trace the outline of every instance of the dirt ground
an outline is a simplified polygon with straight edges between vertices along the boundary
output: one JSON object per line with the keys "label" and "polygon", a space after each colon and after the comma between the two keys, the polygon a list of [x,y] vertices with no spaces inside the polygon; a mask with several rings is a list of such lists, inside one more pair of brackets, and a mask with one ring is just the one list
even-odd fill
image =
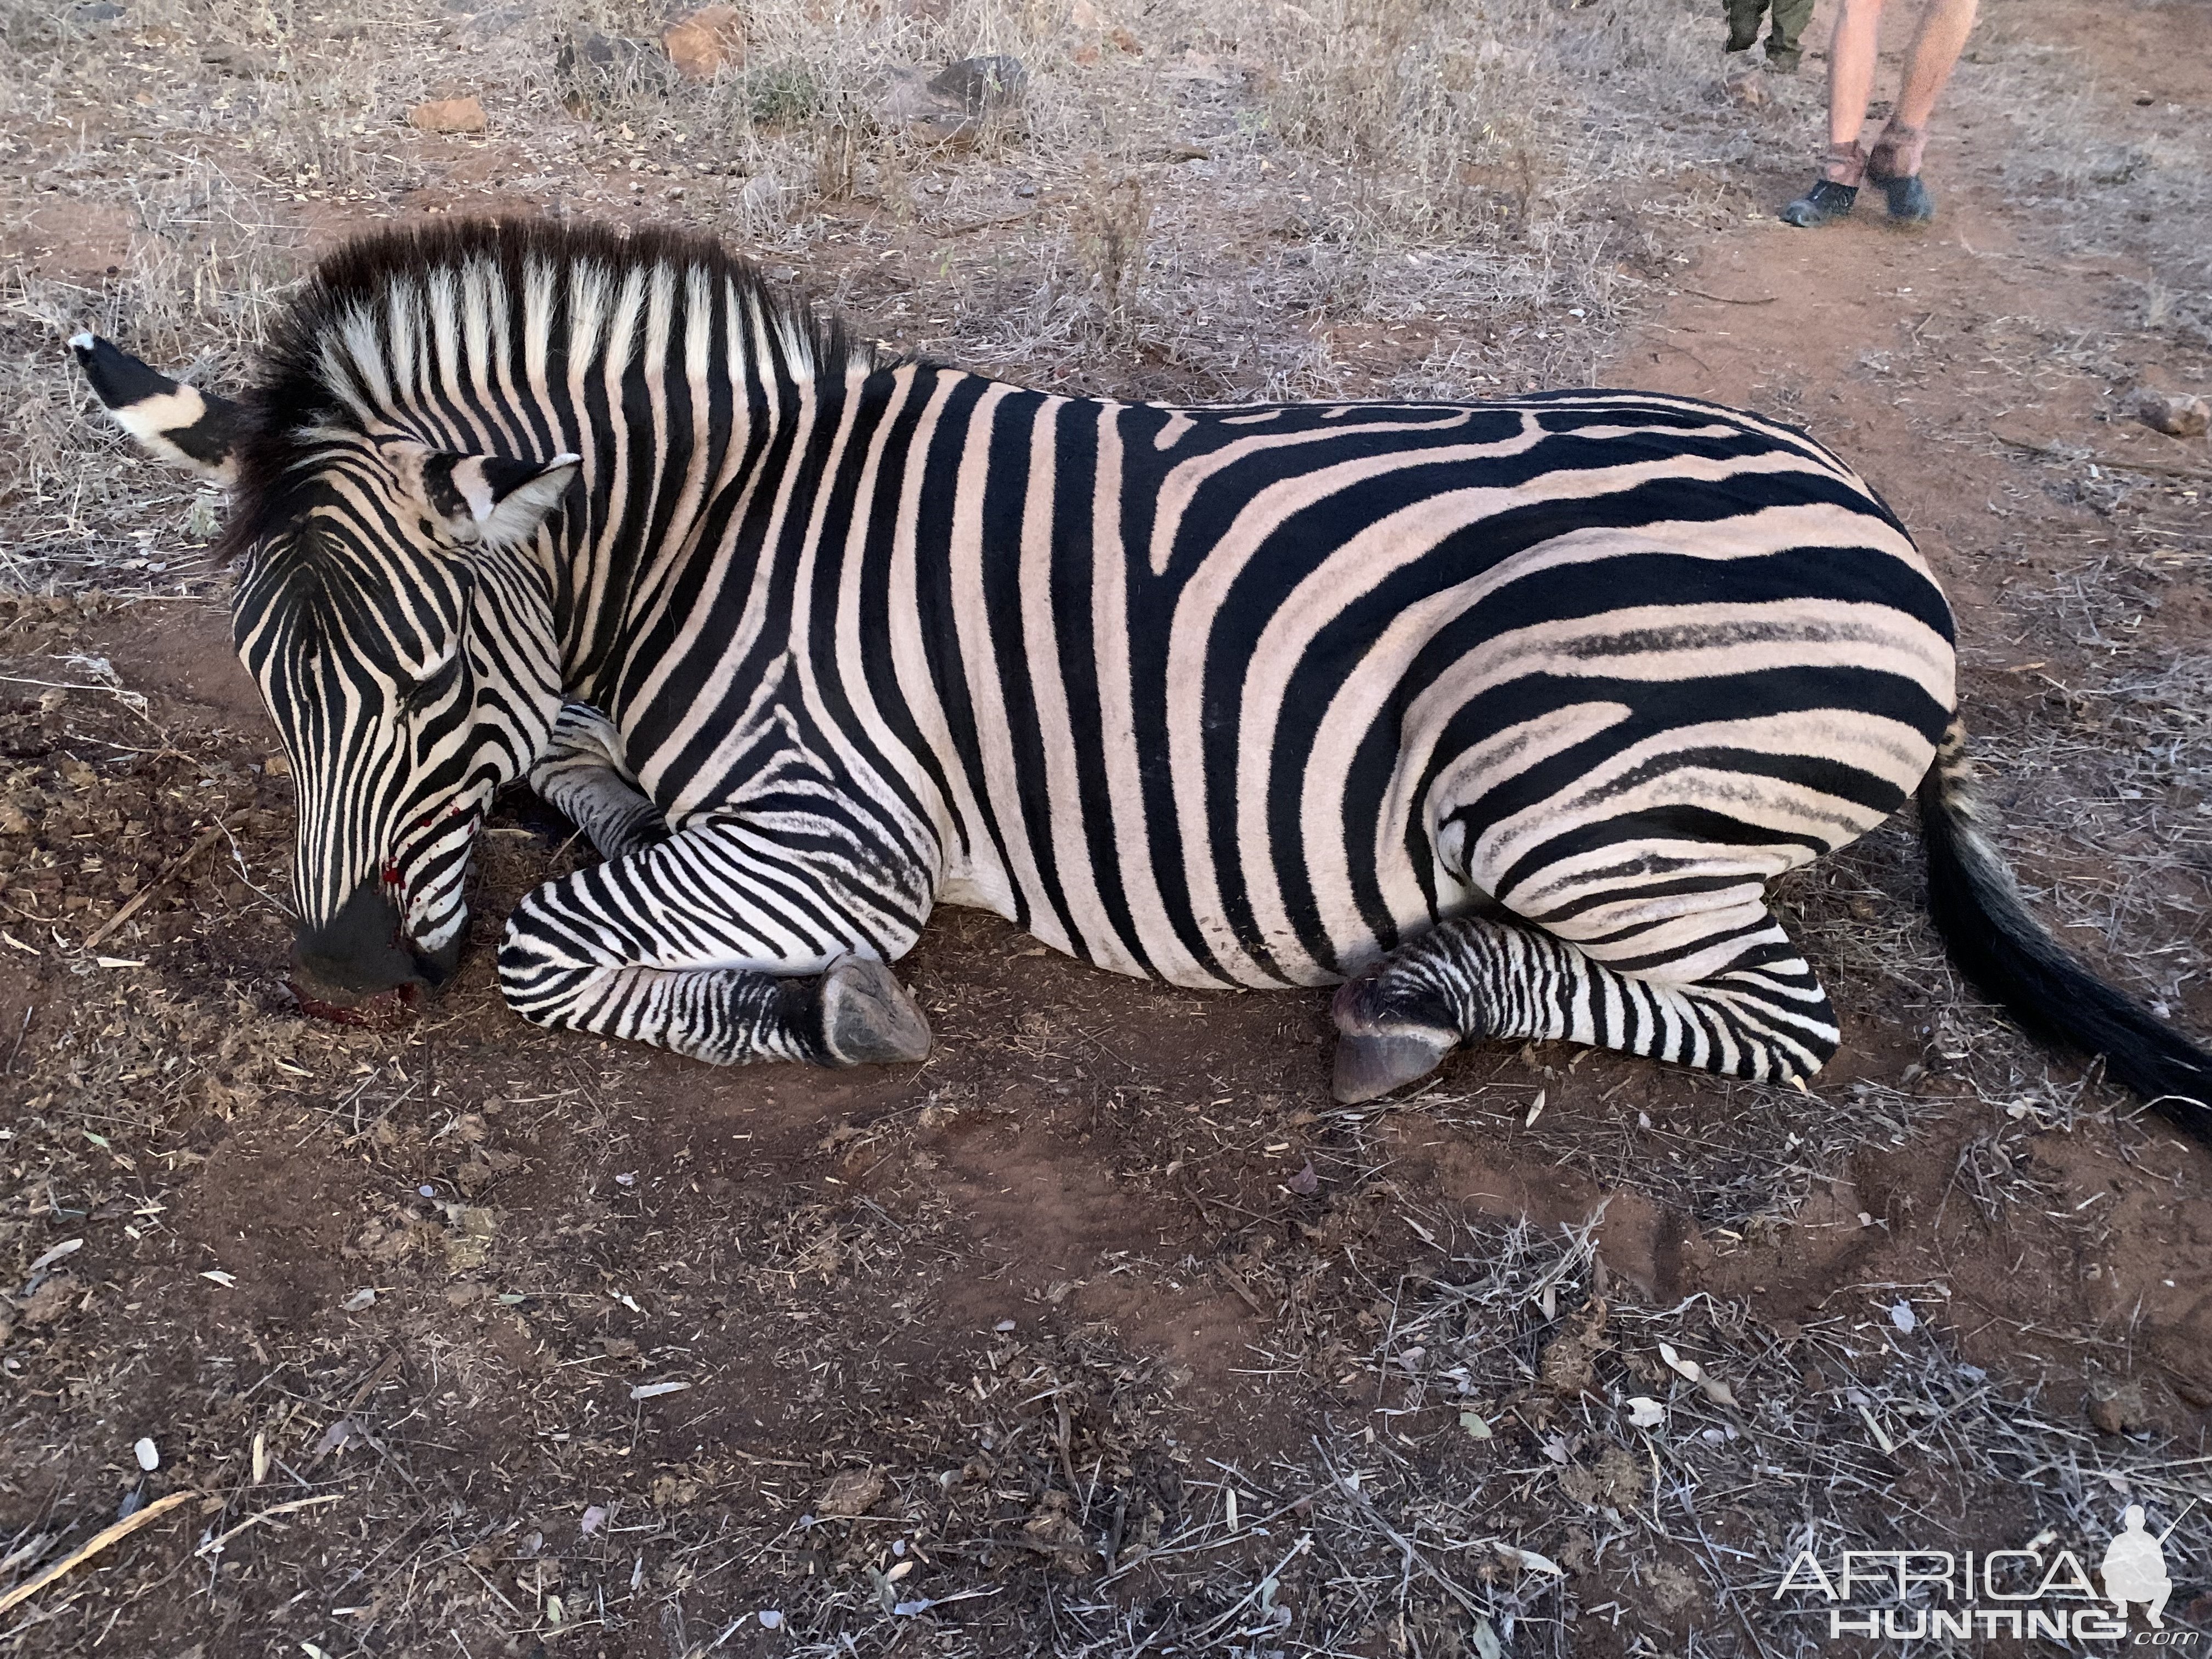
{"label": "dirt ground", "polygon": [[[1773,221],[1815,150],[1827,5],[1796,80],[1721,62],[1718,17],[1670,5],[1299,6],[751,9],[749,64],[701,88],[662,76],[654,15],[465,4],[383,13],[0,3],[0,1651],[39,1656],[927,1654],[1759,1655],[1929,1646],[1830,1636],[1826,1604],[1778,1588],[1801,1549],[2070,1550],[2094,1568],[2130,1501],[2169,1535],[2170,1627],[2212,1631],[2212,1157],[2069,1060],[2034,1049],[1959,987],[1921,914],[1909,820],[1793,880],[1781,896],[1844,1017],[1845,1049],[1807,1096],[1548,1045],[1468,1051],[1404,1100],[1335,1107],[1322,995],[1199,994],[1120,981],[1047,953],[993,918],[943,910],[903,967],[939,1037],[926,1065],[845,1074],[732,1070],[522,1025],[496,998],[489,947],[513,900],[580,856],[566,825],[518,795],[485,833],[472,949],[458,983],[395,1031],[307,1023],[283,993],[290,789],[204,553],[217,503],[134,461],[89,412],[58,341],[88,323],[166,362],[233,379],[298,264],[354,229],[413,213],[522,209],[702,224],[805,280],[890,341],[1027,380],[1151,398],[1441,394],[1587,381],[1695,392],[1796,421],[1855,462],[1915,530],[1960,612],[1966,707],[2023,884],[2065,940],[2189,1030],[2212,1035],[2210,449],[2134,420],[2138,390],[2212,391],[2212,9],[2198,0],[1991,5],[1930,150],[1942,219],[1917,236],[1860,216],[1817,234]],[[1023,109],[924,143],[879,101],[885,54],[937,64],[974,49],[1018,52],[1031,72]],[[1396,78],[1425,53],[1495,103],[1440,117]],[[488,134],[419,134],[397,118],[422,96],[482,94]],[[155,1518],[19,1598],[112,1522]],[[813,56],[764,52],[779,19]]]}

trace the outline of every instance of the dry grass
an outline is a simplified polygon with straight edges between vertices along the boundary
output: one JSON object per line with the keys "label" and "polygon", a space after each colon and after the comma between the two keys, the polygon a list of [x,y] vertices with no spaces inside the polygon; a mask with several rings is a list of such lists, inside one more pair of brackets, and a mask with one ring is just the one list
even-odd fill
{"label": "dry grass", "polygon": [[[10,428],[0,495],[65,512],[65,532],[8,532],[10,579],[19,587],[92,586],[131,534],[173,529],[135,510],[147,481],[118,489],[117,457],[40,342],[92,325],[200,379],[235,380],[321,225],[380,221],[480,154],[453,205],[651,214],[713,228],[812,283],[901,343],[1023,377],[1152,396],[1439,395],[1588,379],[1675,238],[1734,210],[1715,170],[1759,143],[1758,130],[1722,101],[1708,31],[1676,6],[1586,15],[1521,0],[1477,15],[1405,1],[1348,9],[1247,3],[1151,9],[1138,36],[1118,21],[1077,28],[1060,7],[963,3],[923,9],[767,0],[750,10],[747,64],[704,85],[672,76],[655,47],[661,13],[623,3],[311,14],[295,7],[142,0],[120,23],[82,24],[70,7],[9,0],[0,112],[36,171],[31,201],[114,213],[129,223],[129,254],[94,288],[0,270],[0,312],[15,324],[0,387]],[[882,92],[894,71],[975,52],[1012,52],[1029,67],[1024,97],[957,146],[925,141],[885,118]],[[424,94],[480,92],[495,123],[485,144],[417,137],[398,118]]]}

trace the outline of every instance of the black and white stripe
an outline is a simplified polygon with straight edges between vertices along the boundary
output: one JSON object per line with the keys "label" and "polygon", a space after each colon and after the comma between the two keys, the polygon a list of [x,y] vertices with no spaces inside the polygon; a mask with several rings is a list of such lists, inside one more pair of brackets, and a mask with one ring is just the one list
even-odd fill
{"label": "black and white stripe", "polygon": [[[343,253],[319,274],[276,345],[241,460],[240,644],[284,728],[302,783],[299,903],[311,934],[381,875],[419,948],[458,928],[461,855],[490,790],[525,775],[592,833],[607,861],[536,890],[511,918],[500,968],[509,1000],[532,1019],[655,1042],[714,1060],[897,1058],[927,1043],[887,973],[939,901],[982,905],[1099,966],[1190,986],[1346,986],[1340,1092],[1378,1092],[1468,1036],[1564,1036],[1750,1077],[1802,1080],[1838,1040],[1826,995],[1764,904],[1765,882],[1878,824],[1922,780],[1955,712],[1952,619],[1905,529],[1846,465],[1793,428],[1681,397],[1567,392],[1474,404],[1175,409],[1054,396],[857,347],[710,246],[670,237],[478,225],[384,239]],[[783,981],[836,970],[810,998]]]}

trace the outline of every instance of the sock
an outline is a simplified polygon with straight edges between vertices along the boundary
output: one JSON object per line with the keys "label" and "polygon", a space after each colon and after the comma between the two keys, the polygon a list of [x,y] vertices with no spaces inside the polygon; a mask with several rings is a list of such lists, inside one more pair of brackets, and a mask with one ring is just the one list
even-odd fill
{"label": "sock", "polygon": [[1856,188],[1862,183],[1868,168],[1868,154],[1857,140],[1846,144],[1831,143],[1823,161],[1820,176],[1824,181]]}
{"label": "sock", "polygon": [[1916,176],[1920,170],[1926,139],[1926,129],[1906,126],[1893,118],[1887,124],[1867,160],[1866,171],[1877,180],[1902,179]]}

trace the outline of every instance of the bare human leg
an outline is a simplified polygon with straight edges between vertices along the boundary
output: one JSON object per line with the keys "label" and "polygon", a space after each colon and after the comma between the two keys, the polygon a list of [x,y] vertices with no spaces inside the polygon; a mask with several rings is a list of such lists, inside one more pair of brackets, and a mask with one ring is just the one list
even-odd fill
{"label": "bare human leg", "polygon": [[1860,141],[1877,63],[1879,31],[1884,0],[1844,0],[1829,45],[1829,144],[1820,176],[1808,191],[1785,206],[1779,215],[1784,222],[1802,228],[1817,227],[1850,214],[1866,171],[1867,154]]}
{"label": "bare human leg", "polygon": [[1869,155],[1867,175],[1883,186],[1892,217],[1911,224],[1923,224],[1934,217],[1935,203],[1919,177],[1928,123],[1937,99],[1954,70],[1975,21],[1979,0],[1929,0],[1919,21],[1905,65],[1902,88],[1891,119]]}

